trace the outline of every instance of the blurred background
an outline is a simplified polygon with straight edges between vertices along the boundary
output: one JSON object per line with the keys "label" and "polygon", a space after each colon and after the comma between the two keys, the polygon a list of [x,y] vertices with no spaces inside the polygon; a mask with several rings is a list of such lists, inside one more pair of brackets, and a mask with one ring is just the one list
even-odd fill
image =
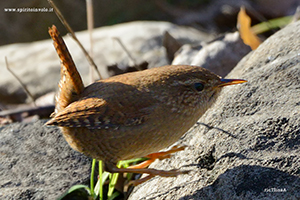
{"label": "blurred background", "polygon": [[[234,30],[236,25],[236,16],[239,10],[242,5],[246,6],[248,13],[252,18],[254,23],[265,20],[288,15],[294,14],[296,8],[299,4],[300,0],[287,0],[283,1],[273,0],[150,0],[146,1],[138,0],[115,0],[111,1],[105,0],[93,0],[94,10],[95,27],[99,27],[132,21],[143,20],[168,21],[179,25],[190,26],[209,33],[216,34]],[[59,21],[54,12],[13,12],[6,10],[10,8],[51,8],[46,0],[11,0],[9,1],[1,1],[0,6],[1,10],[0,15],[0,45],[15,43],[28,42],[46,39],[50,39],[46,30],[53,24],[56,25],[63,35],[67,33]],[[87,26],[86,23],[86,0],[53,0],[75,31],[85,30]]]}

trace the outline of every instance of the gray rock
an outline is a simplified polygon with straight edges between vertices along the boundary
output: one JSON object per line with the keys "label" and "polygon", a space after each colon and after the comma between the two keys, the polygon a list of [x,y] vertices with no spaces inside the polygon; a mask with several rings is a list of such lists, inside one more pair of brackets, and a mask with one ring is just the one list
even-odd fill
{"label": "gray rock", "polygon": [[[192,43],[210,39],[206,35],[192,28],[182,27],[166,22],[145,22],[134,22],[99,28],[95,29],[93,33],[94,43],[94,60],[104,78],[108,77],[106,66],[116,64],[121,66],[133,65],[128,56],[118,43],[113,38],[115,37],[120,39],[137,63],[147,61],[150,68],[168,64],[165,50],[162,44],[163,33],[167,31],[175,38],[181,41]],[[0,54],[7,56],[10,67],[18,76],[36,98],[51,91],[55,91],[60,77],[60,62],[52,44],[52,40],[47,40],[25,44],[13,44],[0,47]],[[1,103],[24,103],[26,99],[26,95],[20,85],[10,73],[6,69],[4,59],[0,59],[0,95]],[[89,69],[89,65],[81,50],[71,37],[63,37],[66,43],[85,84],[90,84]],[[86,49],[89,49],[89,36],[87,31],[75,33]]]}
{"label": "gray rock", "polygon": [[248,83],[225,88],[216,103],[182,139],[178,144],[185,144],[189,146],[186,150],[178,153],[171,159],[156,162],[150,167],[162,169],[170,169],[175,168],[193,170],[189,175],[182,175],[175,178],[166,178],[156,177],[134,189],[129,199],[138,199],[142,200],[149,199],[178,199],[182,200],[189,199],[300,199],[300,193],[300,88],[300,39],[300,21],[288,26],[267,39],[258,49],[246,56],[228,76],[230,78],[242,78],[248,80]]}
{"label": "gray rock", "polygon": [[245,55],[251,51],[250,47],[244,44],[240,37],[238,32],[233,33],[228,33],[221,37],[207,44],[202,43],[202,45],[198,46],[187,44],[183,46],[178,52],[172,63],[172,64],[176,65],[181,64],[194,65],[203,67],[223,77],[227,75]]}
{"label": "gray rock", "polygon": [[35,123],[23,124],[18,123],[9,125],[5,127],[0,127],[0,150],[1,154],[0,165],[0,199],[55,199],[61,195],[73,185],[78,184],[84,184],[88,185],[91,165],[91,160],[83,155],[71,149],[57,128],[53,127],[48,127],[42,126],[46,121],[39,121]]}

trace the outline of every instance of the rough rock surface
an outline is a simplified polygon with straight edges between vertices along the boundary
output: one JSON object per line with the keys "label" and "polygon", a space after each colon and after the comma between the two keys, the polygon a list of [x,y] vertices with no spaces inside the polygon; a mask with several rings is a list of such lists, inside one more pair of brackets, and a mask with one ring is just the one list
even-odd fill
{"label": "rough rock surface", "polygon": [[[163,32],[167,31],[175,38],[186,43],[197,43],[201,41],[207,41],[210,37],[203,33],[192,28],[186,27],[182,27],[166,22],[133,22],[99,28],[95,29],[93,33],[94,43],[94,60],[104,78],[108,78],[106,67],[108,65],[118,64],[121,68],[132,64],[124,50],[114,38],[119,38],[135,60],[137,64],[147,61],[150,68],[169,64],[165,49],[162,45]],[[52,44],[52,40],[47,40],[25,44],[13,44],[0,47],[0,54],[7,56],[8,62],[10,67],[30,90],[34,97],[38,97],[51,91],[56,91],[60,75],[60,62]],[[26,95],[20,85],[15,79],[7,70],[5,64],[4,59],[0,59],[0,98],[2,103],[23,103],[26,99]],[[89,65],[82,51],[72,38],[68,37],[63,37],[66,43],[85,84],[90,84],[89,69]],[[87,50],[89,47],[89,36],[87,31],[75,33],[78,38]]]}
{"label": "rough rock surface", "polygon": [[300,22],[296,22],[276,33],[264,42],[258,49],[246,56],[227,77],[234,78],[242,78],[248,80],[248,83],[225,88],[216,103],[182,139],[178,144],[185,144],[189,146],[186,150],[178,153],[171,159],[157,162],[150,167],[169,169],[176,168],[193,170],[189,175],[182,175],[175,178],[166,178],[156,177],[136,188],[129,199],[151,200],[158,199],[178,199],[182,200],[189,199],[300,199],[300,99],[300,54]]}
{"label": "rough rock surface", "polygon": [[0,152],[1,156],[0,163],[0,199],[55,199],[61,195],[73,185],[78,184],[88,184],[91,165],[91,160],[83,155],[71,149],[58,130],[58,128],[52,127],[48,127],[42,126],[46,121],[39,121],[35,123],[24,124],[16,123],[4,127],[0,127]]}

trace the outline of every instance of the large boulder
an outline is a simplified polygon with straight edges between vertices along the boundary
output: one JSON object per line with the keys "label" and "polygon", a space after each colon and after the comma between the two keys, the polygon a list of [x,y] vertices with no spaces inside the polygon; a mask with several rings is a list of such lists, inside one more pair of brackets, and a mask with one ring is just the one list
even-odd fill
{"label": "large boulder", "polygon": [[57,127],[50,127],[42,126],[46,121],[39,121],[35,123],[16,123],[0,128],[0,150],[1,154],[0,165],[0,199],[56,199],[66,191],[73,185],[78,184],[84,184],[88,185],[91,166],[91,159],[71,149],[60,132]]}
{"label": "large boulder", "polygon": [[178,142],[189,146],[186,150],[179,152],[171,159],[156,162],[149,167],[161,169],[167,169],[178,168],[184,170],[193,170],[189,175],[181,175],[175,178],[168,178],[156,177],[135,188],[129,199],[182,199],[300,199],[300,193],[300,93],[300,39],[300,21],[290,25],[270,37],[257,49],[245,57],[227,77],[232,78],[242,78],[248,80],[248,83],[224,88],[219,98],[212,108],[207,111],[205,115],[201,117],[198,124],[194,127]]}
{"label": "large boulder", "polygon": [[243,42],[238,32],[233,33],[228,33],[223,36],[216,39],[212,41],[207,44],[197,45],[186,44],[181,47],[176,54],[175,58],[172,62],[173,65],[179,65],[177,64],[186,65],[194,65],[202,67],[208,69],[213,72],[223,77],[227,75],[236,65],[241,59],[251,51],[251,48],[245,44]]}
{"label": "large boulder", "polygon": [[[202,41],[206,41],[211,37],[195,29],[188,27],[181,27],[168,22],[159,22],[139,21],[94,29],[93,34],[94,60],[104,78],[108,78],[107,66],[110,65],[118,64],[121,68],[133,64],[126,52],[114,38],[118,38],[124,45],[138,64],[145,61],[149,63],[148,67],[156,67],[169,64],[163,42],[163,36],[166,31],[175,38],[183,43],[198,43]],[[10,67],[18,76],[31,92],[34,97],[36,98],[51,91],[55,91],[60,77],[60,62],[56,52],[52,44],[52,39],[25,44],[13,44],[0,47],[0,54],[7,56],[8,62]],[[16,80],[6,69],[4,59],[0,59],[0,95],[1,103],[24,103],[26,99],[26,94]],[[64,40],[81,75],[86,85],[91,82],[89,74],[89,64],[82,51],[74,40],[66,35]],[[88,51],[90,44],[89,33],[86,31],[76,33],[79,40]],[[94,77],[98,78],[96,73]]]}

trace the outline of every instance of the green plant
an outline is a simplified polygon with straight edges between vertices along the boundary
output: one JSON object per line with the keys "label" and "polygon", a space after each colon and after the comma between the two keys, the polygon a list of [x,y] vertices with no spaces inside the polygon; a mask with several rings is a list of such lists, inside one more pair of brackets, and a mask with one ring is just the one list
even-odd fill
{"label": "green plant", "polygon": [[[96,161],[97,160],[93,159],[92,164],[90,180],[90,187],[89,187],[85,185],[75,185],[73,186],[58,199],[60,200],[64,200],[72,198],[76,199],[76,198],[80,199],[95,200],[97,199],[102,200],[112,200],[119,196],[121,192],[115,191],[115,186],[118,179],[119,174],[118,173],[114,173],[112,174],[108,172],[103,172],[102,163],[102,161],[99,161],[98,166],[99,164],[99,173],[98,180],[95,186],[94,181],[94,180],[96,165]],[[133,165],[143,161],[147,159],[145,158],[137,158],[139,159],[135,159],[123,161],[118,162],[117,167],[121,168],[126,168],[131,165],[133,164]],[[104,187],[106,180],[109,180],[108,188],[104,191]],[[131,180],[132,176],[132,174],[128,174],[127,177],[128,180]]]}

